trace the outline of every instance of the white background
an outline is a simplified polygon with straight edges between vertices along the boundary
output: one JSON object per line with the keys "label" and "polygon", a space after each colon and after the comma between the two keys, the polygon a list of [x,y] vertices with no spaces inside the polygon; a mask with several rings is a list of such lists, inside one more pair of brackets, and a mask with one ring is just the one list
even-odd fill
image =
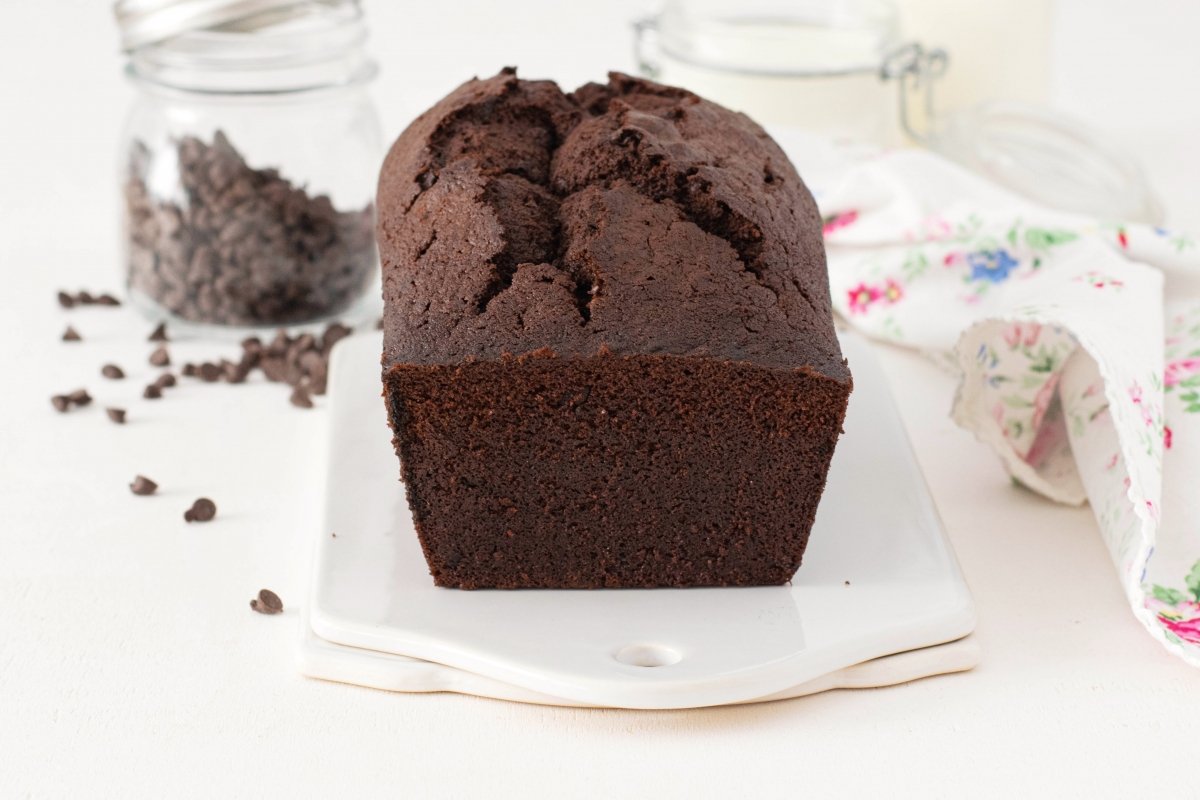
{"label": "white background", "polygon": [[[308,540],[318,513],[323,414],[291,408],[280,386],[181,386],[155,405],[135,399],[148,374],[145,326],[123,310],[58,311],[53,296],[57,287],[117,288],[115,149],[128,94],[106,1],[4,2],[0,9],[0,450],[0,797],[162,796],[812,796],[1047,796],[1194,795],[1200,676],[1161,651],[1131,618],[1088,510],[1056,507],[1008,484],[992,456],[946,419],[952,385],[938,371],[905,353],[883,354],[918,455],[978,602],[984,662],[976,671],[888,689],[833,693],[796,701],[735,709],[648,713],[537,708],[454,696],[402,696],[304,680],[293,669],[296,612],[273,618],[251,614],[246,601],[261,585],[275,588],[287,603],[303,595]],[[1186,0],[1135,4],[1065,0],[1055,7],[1049,95],[1056,104],[1112,134],[1140,153],[1177,226],[1200,231],[1196,145],[1200,132],[1200,11]],[[550,76],[572,85],[631,65],[627,22],[644,10],[642,2],[375,2],[367,4],[382,74],[375,91],[389,138],[417,111],[466,77],[515,62],[526,76]],[[130,409],[131,425],[111,426],[96,407],[63,417],[50,410],[48,395],[81,385]],[[217,499],[221,516],[209,526],[185,526],[180,512],[201,493]],[[139,471],[164,485],[157,498],[134,498],[124,486]],[[222,354],[220,346],[175,345],[176,361]],[[103,383],[97,369],[108,360],[124,364],[132,380]],[[57,341],[69,318],[88,340],[72,347]],[[1022,52],[1014,40],[998,44],[997,69]]]}

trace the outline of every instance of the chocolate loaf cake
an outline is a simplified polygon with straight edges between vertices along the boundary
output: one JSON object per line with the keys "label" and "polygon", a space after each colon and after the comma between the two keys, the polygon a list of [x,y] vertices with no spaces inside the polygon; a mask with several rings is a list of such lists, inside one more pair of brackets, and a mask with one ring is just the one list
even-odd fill
{"label": "chocolate loaf cake", "polygon": [[508,68],[489,80],[470,80],[414,121],[392,147],[381,172],[377,208],[386,307],[383,364],[385,397],[410,507],[432,575],[439,586],[466,588],[596,588],[781,584],[800,566],[852,384],[833,327],[820,217],[808,191],[781,149],[751,120],[684,91],[617,74],[567,95],[551,82],[521,80]]}

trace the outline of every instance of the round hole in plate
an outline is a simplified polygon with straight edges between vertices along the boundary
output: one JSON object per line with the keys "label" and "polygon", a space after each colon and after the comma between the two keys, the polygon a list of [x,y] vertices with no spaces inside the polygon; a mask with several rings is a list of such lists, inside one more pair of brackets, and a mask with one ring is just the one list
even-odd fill
{"label": "round hole in plate", "polygon": [[682,659],[682,655],[674,649],[662,645],[650,644],[632,644],[621,648],[613,656],[618,662],[632,666],[645,667],[660,667],[674,665]]}

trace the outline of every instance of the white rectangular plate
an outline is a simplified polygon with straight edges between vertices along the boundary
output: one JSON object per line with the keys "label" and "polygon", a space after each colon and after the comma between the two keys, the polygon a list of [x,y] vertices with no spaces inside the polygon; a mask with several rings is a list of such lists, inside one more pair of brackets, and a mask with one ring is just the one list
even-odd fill
{"label": "white rectangular plate", "polygon": [[856,381],[843,437],[838,446],[804,563],[791,585],[781,587],[586,591],[462,591],[433,587],[407,507],[380,394],[380,337],[376,334],[346,339],[336,350],[330,378],[331,434],[325,527],[317,537],[310,615],[312,631],[327,642],[434,662],[513,687],[575,704],[639,708],[673,708],[728,704],[764,698],[871,659],[960,639],[975,627],[972,602],[910,448],[884,379],[867,344],[851,336],[842,341]]}

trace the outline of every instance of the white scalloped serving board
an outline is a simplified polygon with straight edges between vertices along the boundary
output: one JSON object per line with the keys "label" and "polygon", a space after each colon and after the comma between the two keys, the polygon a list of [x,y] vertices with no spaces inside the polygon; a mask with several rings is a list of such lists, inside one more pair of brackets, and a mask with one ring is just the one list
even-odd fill
{"label": "white scalloped serving board", "polygon": [[[788,587],[571,591],[460,591],[433,587],[408,511],[380,397],[378,334],[347,339],[337,347],[330,377],[331,430],[325,520],[317,539],[309,617],[315,642],[414,659],[431,678],[424,685],[502,686],[506,692],[567,704],[637,708],[675,708],[730,704],[780,696],[821,679],[836,685],[853,665],[961,639],[974,629],[973,604],[905,435],[884,378],[867,344],[851,336],[842,341],[856,379],[844,435],[838,446],[803,566]],[[397,688],[399,681],[355,680],[318,658],[302,658],[302,669],[319,677]],[[909,658],[928,674],[963,669],[963,655],[948,655],[939,669],[936,655]],[[375,659],[381,669],[417,670],[411,663]]]}

